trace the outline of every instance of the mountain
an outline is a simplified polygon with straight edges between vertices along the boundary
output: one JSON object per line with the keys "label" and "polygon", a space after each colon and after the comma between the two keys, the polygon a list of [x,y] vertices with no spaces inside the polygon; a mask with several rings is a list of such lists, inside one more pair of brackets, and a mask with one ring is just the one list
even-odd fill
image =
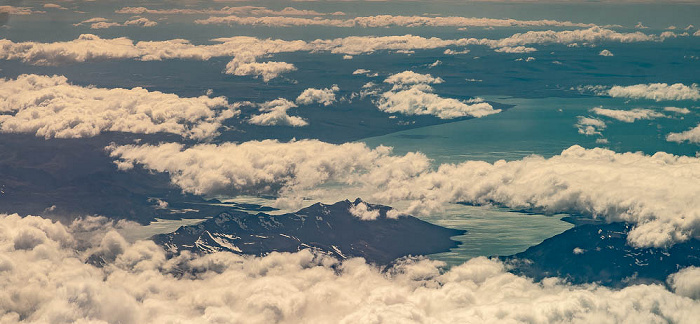
{"label": "mountain", "polygon": [[[269,215],[264,213],[252,214],[240,211],[229,211],[195,225],[184,226],[169,234],[160,234],[153,237],[154,241],[173,253],[183,250],[188,250],[198,253],[208,253],[222,251],[260,256],[274,251],[285,252],[295,252],[307,248],[321,251],[339,258],[363,257],[369,262],[380,264],[387,264],[400,257],[411,255],[423,255],[447,251],[460,244],[449,237],[462,234],[466,231],[446,228],[432,224],[411,216],[387,217],[387,212],[392,209],[386,206],[367,204],[358,199],[353,202],[346,200],[330,205],[318,203],[293,213],[281,215]],[[379,212],[375,220],[363,220],[351,213],[350,209],[363,204],[371,212]]]}
{"label": "mountain", "polygon": [[625,223],[612,223],[608,224],[590,224],[577,226],[560,234],[548,239],[537,245],[529,248],[526,251],[510,256],[500,258],[514,266],[512,272],[529,276],[538,280],[548,277],[562,277],[575,284],[592,283],[615,287],[620,287],[637,283],[663,283],[667,276],[689,266],[700,266],[700,240],[694,239],[679,243],[667,248],[636,248],[627,244],[627,235],[633,225]]}

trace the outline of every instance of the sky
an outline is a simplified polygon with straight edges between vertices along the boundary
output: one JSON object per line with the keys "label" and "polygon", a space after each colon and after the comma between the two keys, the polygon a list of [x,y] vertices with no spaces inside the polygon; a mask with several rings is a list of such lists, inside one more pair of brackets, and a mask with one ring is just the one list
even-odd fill
{"label": "sky", "polygon": [[[700,3],[693,1],[614,0],[604,1],[248,1],[226,0],[200,1],[8,1],[0,3],[0,298],[0,323],[409,323],[692,322],[700,316],[700,267],[681,268],[662,282],[631,284],[623,288],[570,284],[563,276],[536,280],[510,272],[510,265],[491,257],[521,252],[575,226],[560,220],[564,215],[632,225],[626,243],[635,249],[662,249],[700,239]],[[340,260],[307,251],[247,256],[224,252],[200,255],[185,252],[173,257],[148,238],[212,216],[221,205],[232,204],[255,213],[262,207],[275,215],[320,203],[357,199],[393,207],[394,216],[411,215],[439,225],[466,230],[462,247],[446,254],[401,259],[386,269],[359,258]],[[107,261],[99,266],[87,261],[96,255]]]}

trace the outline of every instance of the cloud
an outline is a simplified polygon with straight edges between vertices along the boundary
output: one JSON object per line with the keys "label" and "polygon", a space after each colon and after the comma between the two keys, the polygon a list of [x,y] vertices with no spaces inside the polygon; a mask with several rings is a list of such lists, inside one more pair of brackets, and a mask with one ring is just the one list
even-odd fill
{"label": "cloud", "polygon": [[614,56],[612,52],[606,49],[602,50],[599,54],[601,56],[611,57]]}
{"label": "cloud", "polygon": [[673,113],[684,114],[689,114],[690,112],[690,110],[686,108],[672,107],[666,107],[665,106],[664,111],[675,112]]}
{"label": "cloud", "polygon": [[268,82],[272,79],[279,77],[281,74],[297,70],[297,68],[292,64],[284,62],[276,62],[272,61],[268,62],[256,62],[255,56],[251,55],[238,55],[227,64],[224,73],[239,76],[251,76],[262,77],[264,82]]}
{"label": "cloud", "polygon": [[679,83],[669,85],[666,83],[653,83],[649,84],[640,84],[628,86],[614,86],[607,90],[607,94],[612,97],[617,97],[637,99],[647,99],[659,101],[670,101],[691,100],[696,101],[700,99],[700,90],[696,84],[692,84],[689,86]]}
{"label": "cloud", "polygon": [[502,47],[495,49],[495,52],[510,53],[528,53],[532,52],[537,51],[535,48],[520,46],[513,47],[505,46],[506,47]]}
{"label": "cloud", "polygon": [[108,131],[147,134],[162,132],[175,134],[194,139],[204,139],[216,136],[222,120],[233,117],[237,112],[227,101],[225,97],[210,98],[205,96],[190,98],[185,98],[170,94],[138,88],[134,89],[85,87],[70,84],[64,76],[45,76],[33,75],[21,75],[15,79],[0,79],[0,131],[7,133],[30,133],[47,138],[75,138],[92,137]]}
{"label": "cloud", "polygon": [[86,24],[90,24],[90,29],[104,29],[114,27],[132,26],[147,27],[152,27],[157,25],[158,23],[150,20],[146,18],[136,16],[131,18],[123,23],[112,22],[108,19],[101,17],[96,17],[81,21],[81,22],[73,24],[73,26],[80,26]]}
{"label": "cloud", "polygon": [[355,75],[362,74],[367,74],[371,72],[371,70],[363,69],[357,69],[351,74]]}
{"label": "cloud", "polygon": [[356,75],[361,75],[363,74],[368,77],[377,77],[379,74],[376,72],[372,73],[372,71],[367,69],[357,69],[351,74]]}
{"label": "cloud", "polygon": [[[142,14],[165,15],[200,15],[204,14],[221,15],[234,15],[257,16],[264,15],[287,16],[316,16],[327,15],[313,10],[303,10],[287,7],[281,10],[275,10],[257,6],[239,6],[233,7],[227,6],[220,9],[180,9],[176,8],[172,9],[151,9],[144,7],[124,7],[115,11],[116,13],[138,15]],[[332,14],[342,14],[339,11]]]}
{"label": "cloud", "polygon": [[357,217],[363,220],[374,220],[378,218],[380,214],[380,210],[370,210],[368,205],[364,202],[360,202],[359,204],[354,205],[350,207],[349,211],[352,215]]}
{"label": "cloud", "polygon": [[202,45],[195,45],[186,40],[176,39],[161,41],[141,41],[135,43],[127,38],[103,39],[93,34],[82,34],[77,40],[50,43],[28,42],[15,42],[5,39],[0,40],[0,59],[11,60],[20,60],[26,63],[38,65],[52,65],[101,60],[134,59],[145,61],[173,59],[207,60],[213,57],[236,57],[229,64],[233,67],[232,71],[236,72],[240,64],[242,73],[252,73],[272,76],[279,71],[288,71],[292,68],[291,64],[280,62],[256,63],[255,59],[272,54],[298,52],[329,52],[334,54],[351,55],[369,54],[378,51],[390,51],[401,52],[458,46],[479,45],[495,48],[514,47],[535,44],[544,44],[581,42],[585,44],[607,41],[632,42],[639,41],[659,41],[664,39],[655,36],[641,33],[619,33],[611,30],[594,27],[585,30],[563,31],[541,31],[518,34],[499,40],[468,38],[446,40],[435,37],[427,38],[413,35],[393,36],[354,36],[332,39],[319,39],[308,42],[300,40],[261,39],[243,36],[211,39],[214,44]]}
{"label": "cloud", "polygon": [[[216,145],[197,145],[186,149],[182,144],[172,143],[153,146],[122,146],[110,148],[110,155],[121,163],[140,164],[149,169],[160,172],[169,172],[173,183],[187,192],[204,195],[236,195],[242,193],[267,193],[278,194],[281,190],[290,191],[308,189],[330,181],[351,182],[356,173],[361,173],[370,169],[377,165],[402,161],[414,157],[390,157],[390,149],[381,146],[373,150],[361,143],[351,143],[336,145],[313,140],[304,140],[282,143],[272,140],[246,142],[241,144],[227,143]],[[427,159],[425,162],[415,161],[416,166],[427,165]],[[286,105],[294,105],[287,101]]]}
{"label": "cloud", "polygon": [[48,8],[55,9],[66,10],[68,9],[60,5],[51,3],[47,3],[43,5],[43,8]]}
{"label": "cloud", "polygon": [[347,19],[325,19],[318,17],[308,18],[286,17],[243,17],[243,15],[232,15],[228,16],[213,16],[206,19],[195,20],[197,24],[261,25],[278,27],[301,26],[326,26],[346,28],[363,27],[379,28],[386,27],[543,27],[547,26],[568,27],[594,27],[594,24],[575,23],[567,21],[545,20],[528,20],[454,17],[437,17],[415,16],[387,15],[364,16]]}
{"label": "cloud", "polygon": [[584,135],[588,136],[595,135],[602,135],[601,131],[607,128],[605,122],[601,120],[596,118],[592,118],[588,117],[578,116],[578,122],[574,126],[578,129],[578,133]]}
{"label": "cloud", "polygon": [[457,51],[450,49],[446,49],[443,53],[443,54],[448,55],[454,55],[467,54],[471,51],[464,49],[466,50]]}
{"label": "cloud", "polygon": [[383,82],[393,84],[392,90],[380,94],[375,103],[380,110],[389,113],[398,113],[406,115],[433,115],[442,119],[449,119],[463,117],[481,117],[501,112],[478,98],[464,101],[450,98],[443,98],[434,93],[430,84],[438,84],[444,82],[441,78],[432,76],[428,74],[421,74],[410,71],[405,71],[390,76]]}
{"label": "cloud", "polygon": [[[35,216],[0,215],[0,274],[0,316],[4,323],[34,322],[115,323],[123,324],[181,322],[196,323],[228,322],[237,323],[353,323],[377,322],[390,323],[521,322],[525,320],[537,323],[556,322],[655,322],[694,323],[700,314],[698,301],[672,293],[660,285],[635,285],[618,290],[590,285],[568,285],[556,279],[547,279],[539,283],[507,272],[504,264],[480,256],[446,270],[441,262],[424,259],[401,260],[384,272],[360,259],[351,259],[341,263],[324,255],[315,255],[307,250],[296,253],[273,253],[264,257],[246,257],[228,253],[219,253],[197,256],[186,253],[167,260],[164,251],[151,241],[126,242],[117,232],[100,228],[92,243],[82,248],[76,247],[77,235],[73,228]],[[84,261],[92,254],[106,261],[101,268]],[[687,276],[688,271],[677,274],[674,283]]]}
{"label": "cloud", "polygon": [[336,92],[341,89],[336,85],[334,85],[329,88],[320,89],[312,88],[308,88],[303,91],[296,99],[296,103],[302,105],[309,105],[314,103],[318,103],[323,105],[328,106],[332,104],[336,101]]}
{"label": "cloud", "polygon": [[688,267],[668,277],[668,284],[672,287],[674,292],[679,295],[688,297],[696,300],[700,300],[700,268],[696,267]]}
{"label": "cloud", "polygon": [[667,141],[674,142],[682,142],[687,141],[690,143],[700,143],[700,125],[683,132],[677,133],[669,133],[666,138]]}
{"label": "cloud", "polygon": [[[620,153],[600,148],[590,149],[574,146],[551,158],[532,156],[519,160],[490,163],[478,161],[433,166],[425,156],[419,153],[411,153],[401,156],[392,155],[390,149],[382,147],[373,150],[360,143],[337,145],[308,140],[284,143],[274,141],[248,142],[240,144],[198,145],[186,149],[180,144],[111,147],[111,156],[122,164],[139,164],[148,169],[169,174],[173,183],[188,192],[210,195],[235,195],[241,192],[278,195],[280,204],[293,204],[304,199],[320,199],[328,195],[336,197],[357,190],[366,201],[391,205],[400,202],[406,206],[399,211],[411,214],[426,214],[440,209],[442,204],[460,202],[481,205],[494,204],[520,210],[529,210],[542,213],[573,213],[613,221],[625,221],[636,225],[627,238],[633,246],[665,246],[694,237],[700,237],[700,170],[700,158],[673,155],[661,152],[650,156],[639,153]],[[342,193],[334,191],[325,184],[341,184]]]}
{"label": "cloud", "polygon": [[386,83],[388,83],[401,86],[405,85],[426,84],[439,84],[444,82],[444,80],[438,77],[434,77],[429,74],[422,74],[411,71],[402,71],[404,72],[397,73],[390,76],[383,81]]}
{"label": "cloud", "polygon": [[262,126],[285,126],[300,127],[307,126],[308,122],[302,118],[297,116],[291,116],[287,114],[287,110],[297,107],[294,103],[286,99],[279,98],[278,99],[261,104],[259,110],[264,113],[252,116],[248,122],[251,124]]}
{"label": "cloud", "polygon": [[591,109],[592,112],[596,114],[612,118],[623,122],[630,123],[634,122],[637,120],[647,120],[661,117],[665,117],[665,115],[661,113],[648,109],[637,108],[630,110],[621,110],[607,109],[600,107],[596,107]]}
{"label": "cloud", "polygon": [[43,11],[35,11],[30,7],[18,7],[14,6],[4,5],[5,6],[0,6],[0,14],[5,13],[5,14],[16,15],[24,15],[39,14],[46,13]]}

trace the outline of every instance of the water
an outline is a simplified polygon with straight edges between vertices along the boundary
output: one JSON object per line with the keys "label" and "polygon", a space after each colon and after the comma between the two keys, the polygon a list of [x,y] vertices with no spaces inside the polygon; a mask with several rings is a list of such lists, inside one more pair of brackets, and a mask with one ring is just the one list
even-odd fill
{"label": "water", "polygon": [[[580,145],[587,148],[598,147],[606,147],[619,152],[632,151],[640,151],[650,154],[661,151],[677,154],[694,156],[698,149],[697,145],[669,143],[665,139],[666,133],[683,131],[698,124],[697,114],[692,114],[680,117],[666,112],[669,117],[652,120],[643,120],[632,123],[626,123],[595,115],[589,109],[600,106],[611,109],[648,108],[663,112],[661,107],[673,105],[683,107],[677,102],[665,104],[648,101],[629,102],[621,99],[598,97],[560,98],[556,97],[527,99],[492,96],[484,96],[486,100],[514,105],[514,107],[503,112],[477,119],[464,120],[452,123],[413,129],[362,140],[371,147],[381,145],[392,146],[396,154],[419,151],[424,153],[438,164],[443,163],[458,163],[467,160],[479,160],[491,162],[499,160],[516,160],[532,154],[550,157],[573,145]],[[600,136],[587,136],[579,134],[575,125],[578,116],[598,117],[608,125],[602,135],[609,140],[608,144],[595,143]],[[684,103],[693,110],[692,103]]]}

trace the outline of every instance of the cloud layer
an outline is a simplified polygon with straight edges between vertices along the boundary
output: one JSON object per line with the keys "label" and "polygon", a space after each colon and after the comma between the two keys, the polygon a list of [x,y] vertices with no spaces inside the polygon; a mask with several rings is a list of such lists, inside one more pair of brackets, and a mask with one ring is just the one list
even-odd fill
{"label": "cloud layer", "polygon": [[[428,260],[404,260],[384,273],[358,258],[339,263],[328,257],[314,255],[307,251],[291,254],[274,253],[262,258],[243,257],[229,253],[217,253],[198,257],[186,254],[167,261],[164,251],[151,241],[127,242],[115,231],[87,224],[100,235],[88,237],[83,224],[66,226],[35,216],[0,215],[0,318],[3,323],[36,322],[61,323],[115,323],[130,324],[150,322],[225,323],[386,323],[523,322],[543,323],[560,322],[581,323],[626,321],[692,323],[700,316],[700,302],[682,295],[692,295],[695,283],[686,279],[693,270],[677,274],[672,281],[677,295],[658,285],[636,285],[620,290],[591,286],[571,286],[551,278],[539,283],[506,272],[503,264],[483,258],[476,258],[443,272],[440,263]],[[104,266],[99,268],[84,262],[90,254],[104,261]]]}
{"label": "cloud layer", "polygon": [[[349,55],[367,54],[382,50],[401,51],[442,48],[452,46],[480,45],[495,48],[518,49],[528,51],[533,50],[525,45],[542,44],[578,44],[589,45],[602,42],[624,42],[662,41],[665,37],[644,34],[640,32],[630,33],[621,33],[608,29],[593,27],[586,29],[563,31],[532,31],[517,34],[501,39],[487,39],[465,38],[447,40],[434,37],[428,38],[410,35],[396,36],[354,36],[332,39],[319,39],[309,42],[298,40],[261,39],[243,36],[213,39],[214,45],[195,45],[186,40],[176,39],[161,41],[141,41],[135,43],[127,38],[103,39],[93,34],[83,34],[77,39],[70,41],[48,43],[30,42],[15,42],[5,39],[0,40],[0,59],[19,60],[29,64],[44,65],[115,59],[136,59],[145,61],[171,59],[184,59],[207,60],[213,57],[237,57],[242,64],[252,64],[256,58],[271,54],[305,51],[310,52],[326,52]],[[266,70],[273,67],[269,65],[259,69]],[[255,70],[255,65],[243,70]],[[274,64],[276,69],[280,64]]]}
{"label": "cloud layer", "polygon": [[111,154],[121,166],[139,164],[148,169],[169,173],[174,184],[189,192],[208,195],[245,193],[262,194],[274,193],[286,204],[305,199],[320,199],[333,193],[333,188],[322,187],[328,184],[343,184],[339,190],[359,193],[367,201],[392,205],[402,201],[407,206],[400,211],[410,214],[428,213],[441,208],[442,204],[460,202],[482,205],[495,204],[521,210],[530,210],[545,213],[574,213],[615,221],[626,221],[636,225],[627,238],[635,246],[666,246],[700,234],[700,158],[670,155],[662,152],[650,156],[639,153],[617,153],[604,149],[585,149],[576,145],[549,159],[533,156],[514,161],[490,163],[470,160],[460,164],[442,164],[435,169],[423,154],[411,153],[401,156],[392,155],[390,149],[383,147],[371,149],[360,143],[336,145],[311,140],[286,143],[273,141],[249,142],[239,144],[199,145],[188,148],[175,144],[111,147]]}
{"label": "cloud layer", "polygon": [[267,16],[263,17],[245,17],[241,15],[231,15],[227,16],[213,16],[206,19],[199,19],[194,22],[200,24],[259,25],[280,27],[299,26],[324,26],[349,28],[354,27],[543,27],[547,26],[568,27],[594,27],[594,24],[573,23],[568,21],[540,20],[493,19],[489,18],[449,17],[405,16],[395,15],[385,15],[367,16],[344,19],[332,19],[316,17],[310,18],[286,17]]}
{"label": "cloud layer", "polygon": [[183,98],[176,95],[147,90],[142,88],[125,89],[119,88],[110,89],[93,87],[83,87],[70,84],[64,76],[21,75],[15,80],[0,79],[0,131],[10,133],[30,133],[47,138],[73,138],[92,137],[108,131],[149,134],[161,132],[175,134],[194,139],[205,139],[218,135],[217,131],[223,120],[234,116],[237,112],[227,101],[225,97],[212,98],[204,96],[192,98]]}

